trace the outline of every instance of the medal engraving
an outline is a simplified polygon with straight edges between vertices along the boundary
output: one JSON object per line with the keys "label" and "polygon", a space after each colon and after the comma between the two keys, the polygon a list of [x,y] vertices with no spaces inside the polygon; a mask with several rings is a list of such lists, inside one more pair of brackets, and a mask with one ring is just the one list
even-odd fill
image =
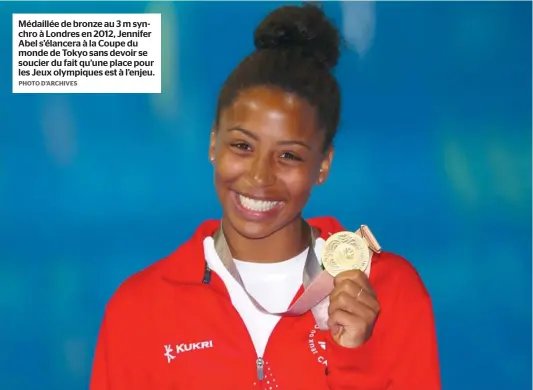
{"label": "medal engraving", "polygon": [[322,262],[325,269],[328,273],[334,277],[342,272],[352,270],[358,270],[365,271],[369,263],[370,259],[369,247],[365,240],[354,232],[343,231],[332,235],[327,240],[324,247],[322,255]]}

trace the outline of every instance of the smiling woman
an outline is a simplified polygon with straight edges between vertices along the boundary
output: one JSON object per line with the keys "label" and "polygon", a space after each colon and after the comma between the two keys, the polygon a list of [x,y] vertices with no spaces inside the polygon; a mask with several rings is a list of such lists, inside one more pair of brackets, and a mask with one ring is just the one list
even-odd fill
{"label": "smiling woman", "polygon": [[[339,121],[341,99],[339,86],[331,71],[339,59],[339,33],[319,8],[308,5],[282,7],[270,14],[256,29],[254,39],[257,50],[244,59],[228,77],[220,93],[208,153],[214,168],[215,188],[223,209],[222,221],[205,221],[192,238],[171,255],[128,279],[118,290],[108,304],[97,346],[91,385],[92,390],[185,388],[190,389],[228,389],[385,390],[440,389],[435,333],[430,299],[417,273],[407,261],[391,253],[382,252],[369,231],[362,228],[360,242],[366,239],[373,252],[372,269],[349,270],[329,275],[320,272],[321,250],[333,244],[327,239],[344,230],[334,218],[302,219],[302,212],[314,186],[326,182],[333,157],[332,143]],[[314,302],[306,309],[286,312],[293,301],[302,302],[304,297]],[[310,293],[309,280],[327,292],[318,299]],[[349,258],[351,249],[339,242],[344,256]]]}

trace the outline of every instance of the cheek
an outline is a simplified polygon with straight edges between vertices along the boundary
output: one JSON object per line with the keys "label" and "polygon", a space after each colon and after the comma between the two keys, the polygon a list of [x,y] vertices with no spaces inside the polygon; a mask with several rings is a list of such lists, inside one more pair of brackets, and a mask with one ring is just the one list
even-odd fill
{"label": "cheek", "polygon": [[215,166],[215,180],[220,183],[227,182],[231,182],[235,180],[243,174],[246,170],[245,161],[241,158],[230,153],[226,152],[227,153],[221,153],[217,156]]}
{"label": "cheek", "polygon": [[282,180],[289,193],[290,193],[293,199],[298,200],[306,201],[308,198],[313,187],[314,182],[311,174],[306,170],[290,170],[292,171],[280,172],[278,179]]}

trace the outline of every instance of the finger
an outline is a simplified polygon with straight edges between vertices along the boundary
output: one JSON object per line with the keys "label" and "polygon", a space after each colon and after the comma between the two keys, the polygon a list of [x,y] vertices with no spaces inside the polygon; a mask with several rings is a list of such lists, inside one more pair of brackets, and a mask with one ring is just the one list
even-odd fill
{"label": "finger", "polygon": [[376,295],[365,273],[359,270],[351,270],[349,271],[345,271],[337,275],[334,279],[334,287],[342,283],[347,280],[354,282],[367,291],[372,295]]}
{"label": "finger", "polygon": [[359,302],[349,295],[344,292],[340,292],[339,294],[334,297],[334,299],[330,299],[330,303],[328,309],[328,313],[331,317],[336,311],[344,311],[356,316],[360,317],[370,322],[374,319],[377,313],[373,308],[361,302]]}
{"label": "finger", "polygon": [[380,312],[380,306],[379,302],[376,298],[376,297],[372,295],[367,291],[363,289],[359,295],[356,299],[358,302],[366,306],[372,310],[376,314]]}
{"label": "finger", "polygon": [[364,319],[342,310],[338,310],[331,314],[328,320],[328,329],[329,327],[334,335],[343,327],[349,326],[368,327],[368,322]]}
{"label": "finger", "polygon": [[360,293],[363,288],[362,286],[355,281],[354,281],[350,279],[346,279],[339,282],[337,283],[334,288],[331,294],[329,295],[333,295],[342,291],[350,295],[354,298],[361,294]]}
{"label": "finger", "polygon": [[330,295],[330,301],[335,300],[338,295],[343,292],[347,294],[351,297],[353,301],[357,301],[367,306],[377,313],[379,310],[379,303],[375,296],[356,283],[350,280],[345,280],[336,286]]}
{"label": "finger", "polygon": [[335,335],[341,331],[342,327],[333,320],[330,319],[332,318],[328,318],[327,326],[330,330],[333,335]]}

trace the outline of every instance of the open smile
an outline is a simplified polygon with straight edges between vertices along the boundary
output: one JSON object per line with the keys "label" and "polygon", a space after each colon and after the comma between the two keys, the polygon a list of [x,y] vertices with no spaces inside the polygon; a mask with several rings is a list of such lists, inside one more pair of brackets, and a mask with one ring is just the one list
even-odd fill
{"label": "open smile", "polygon": [[279,200],[267,199],[262,199],[236,192],[233,192],[236,203],[239,210],[249,216],[258,217],[263,217],[270,216],[278,212],[283,206],[284,202]]}

